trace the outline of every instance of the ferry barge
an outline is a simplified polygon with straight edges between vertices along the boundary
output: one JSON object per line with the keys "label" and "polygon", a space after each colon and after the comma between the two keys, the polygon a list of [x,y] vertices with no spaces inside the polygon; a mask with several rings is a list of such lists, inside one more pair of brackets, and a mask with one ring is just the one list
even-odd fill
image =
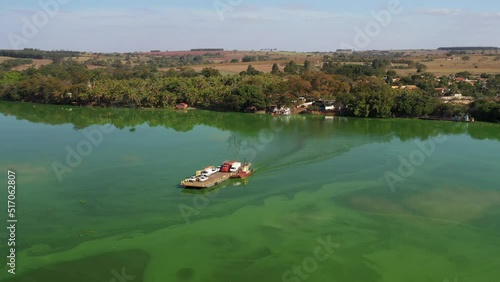
{"label": "ferry barge", "polygon": [[236,161],[225,161],[222,165],[217,167],[211,166],[205,168],[196,172],[196,174],[186,179],[181,182],[181,186],[188,188],[195,188],[200,189],[209,188],[219,184],[231,178],[236,178],[243,179],[251,175],[254,172],[251,168],[251,163],[243,163]]}

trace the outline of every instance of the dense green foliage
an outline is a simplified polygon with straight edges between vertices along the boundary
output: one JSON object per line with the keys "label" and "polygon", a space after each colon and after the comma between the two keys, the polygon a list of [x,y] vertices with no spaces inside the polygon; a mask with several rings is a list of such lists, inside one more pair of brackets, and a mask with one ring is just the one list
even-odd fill
{"label": "dense green foliage", "polygon": [[0,70],[8,71],[15,67],[33,63],[33,60],[31,59],[10,59],[12,60],[7,60],[1,63],[0,66]]}
{"label": "dense green foliage", "polygon": [[396,97],[394,108],[394,111],[397,115],[402,116],[414,117],[415,116],[423,116],[428,115],[435,112],[436,108],[439,103],[438,99],[428,95],[420,91],[414,91],[410,92],[406,91]]}
{"label": "dense green foliage", "polygon": [[473,51],[490,50],[496,50],[500,49],[500,48],[496,47],[482,47],[479,46],[475,47],[442,47],[438,48],[438,50],[451,51]]}
{"label": "dense green foliage", "polygon": [[483,121],[494,122],[500,122],[500,101],[477,100],[479,101],[477,101],[471,105],[470,111],[472,115],[478,119]]}
{"label": "dense green foliage", "polygon": [[[87,68],[87,64],[68,59],[38,68],[31,67],[22,72],[0,69],[0,99],[15,101],[25,101],[41,103],[105,106],[107,107],[172,107],[177,103],[183,102],[198,108],[226,111],[243,111],[250,107],[263,109],[270,105],[289,106],[298,105],[299,97],[307,97],[315,99],[335,100],[343,114],[361,117],[412,117],[432,115],[443,116],[464,115],[470,110],[464,106],[455,106],[441,103],[436,97],[442,94],[436,92],[435,87],[449,87],[450,94],[458,93],[491,100],[479,100],[471,106],[470,113],[479,120],[498,121],[498,102],[493,101],[500,91],[500,76],[482,75],[483,79],[475,85],[465,82],[453,82],[455,76],[436,78],[433,74],[423,72],[417,75],[400,78],[396,83],[392,80],[397,74],[390,69],[391,58],[382,57],[365,64],[345,64],[326,56],[321,71],[317,71],[310,61],[299,64],[293,61],[288,62],[282,71],[276,63],[270,73],[262,73],[250,65],[240,75],[224,76],[216,69],[206,68],[198,72],[186,66],[160,72],[156,63],[128,63],[134,59],[131,55],[125,64],[119,58],[105,63],[103,68],[93,69]],[[419,90],[392,89],[400,85],[417,85]],[[16,60],[4,62],[11,66],[24,63]],[[468,78],[470,74],[460,72],[457,76]]]}
{"label": "dense green foliage", "polygon": [[[197,65],[204,64],[208,62],[207,58],[213,55],[207,54],[203,56],[199,55],[191,55],[187,54],[187,55],[164,57],[166,56],[149,56],[148,64],[161,68],[174,67],[180,66]],[[130,62],[129,58],[126,62]]]}
{"label": "dense green foliage", "polygon": [[27,48],[23,50],[0,50],[0,56],[3,56],[17,58],[45,59],[50,59],[57,60],[69,57],[78,57],[80,54],[80,52],[70,51],[63,51],[65,50],[57,51],[44,51],[36,49],[31,49]]}
{"label": "dense green foliage", "polygon": [[261,55],[257,56],[253,55],[247,55],[242,58],[242,62],[251,62],[262,61],[266,61],[270,59],[270,56],[266,55]]}

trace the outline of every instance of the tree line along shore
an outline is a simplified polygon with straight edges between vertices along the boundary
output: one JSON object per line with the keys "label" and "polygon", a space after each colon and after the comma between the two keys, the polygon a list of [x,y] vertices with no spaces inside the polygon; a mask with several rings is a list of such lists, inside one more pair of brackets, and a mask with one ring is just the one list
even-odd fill
{"label": "tree line along shore", "polygon": [[[163,69],[153,60],[147,62],[133,63],[114,60],[108,65],[93,69],[87,63],[68,56],[68,51],[62,55],[57,54],[51,64],[40,66],[34,65],[23,70],[14,70],[17,65],[29,63],[29,55],[18,56],[0,63],[0,100],[69,105],[142,108],[171,108],[182,102],[196,108],[220,111],[244,111],[250,108],[261,110],[271,105],[297,107],[302,99],[334,101],[337,109],[342,109],[338,114],[349,116],[382,118],[395,117],[427,117],[446,118],[469,115],[479,121],[500,122],[500,75],[481,74],[476,76],[468,72],[460,72],[438,77],[427,71],[423,63],[385,56],[365,58],[365,63],[345,63],[338,57],[325,55],[320,63],[307,60],[299,63],[292,60],[281,66],[275,63],[270,72],[264,73],[249,65],[246,70],[238,74],[224,75],[217,69],[208,66],[197,72],[188,65]],[[397,68],[404,64],[417,68],[416,74],[405,76],[398,75]],[[311,110],[319,110],[312,106]]]}

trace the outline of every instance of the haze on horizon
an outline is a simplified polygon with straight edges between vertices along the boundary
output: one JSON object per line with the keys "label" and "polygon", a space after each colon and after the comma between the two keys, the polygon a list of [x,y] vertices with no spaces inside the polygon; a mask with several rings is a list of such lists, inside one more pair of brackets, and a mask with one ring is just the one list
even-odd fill
{"label": "haze on horizon", "polygon": [[[461,0],[450,1],[378,0],[370,1],[354,0],[338,3],[316,0],[307,1],[263,0],[212,0],[208,1],[184,0],[163,1],[157,0],[135,1],[111,1],[40,0],[36,1],[11,1],[2,3],[3,8],[0,12],[0,49],[12,49],[35,48],[47,50],[71,50],[101,52],[125,52],[157,50],[187,50],[193,48],[217,48],[245,50],[259,50],[265,48],[295,51],[330,51],[351,46],[357,49],[431,49],[447,46],[500,46],[500,4],[495,1],[486,1],[478,5],[473,2]],[[379,25],[363,44],[356,44],[356,35],[374,22]],[[389,20],[378,22],[375,14],[390,12],[393,7]],[[35,25],[35,33],[25,26]]]}

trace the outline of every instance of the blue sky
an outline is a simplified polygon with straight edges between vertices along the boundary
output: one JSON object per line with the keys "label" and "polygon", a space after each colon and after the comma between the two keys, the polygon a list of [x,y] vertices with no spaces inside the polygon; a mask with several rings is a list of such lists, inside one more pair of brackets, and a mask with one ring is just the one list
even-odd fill
{"label": "blue sky", "polygon": [[[36,0],[2,1],[0,12],[0,49],[33,48],[109,52],[147,51],[152,49],[169,50],[182,50],[207,47],[246,50],[259,50],[263,48],[276,48],[280,50],[303,51],[327,51],[347,47],[357,49],[409,49],[436,48],[442,46],[500,46],[500,4],[496,1],[483,1],[479,3],[471,1],[388,0],[312,1],[256,0],[175,0],[171,1],[149,0],[134,1],[120,0]],[[44,4],[54,10],[48,16]]]}

